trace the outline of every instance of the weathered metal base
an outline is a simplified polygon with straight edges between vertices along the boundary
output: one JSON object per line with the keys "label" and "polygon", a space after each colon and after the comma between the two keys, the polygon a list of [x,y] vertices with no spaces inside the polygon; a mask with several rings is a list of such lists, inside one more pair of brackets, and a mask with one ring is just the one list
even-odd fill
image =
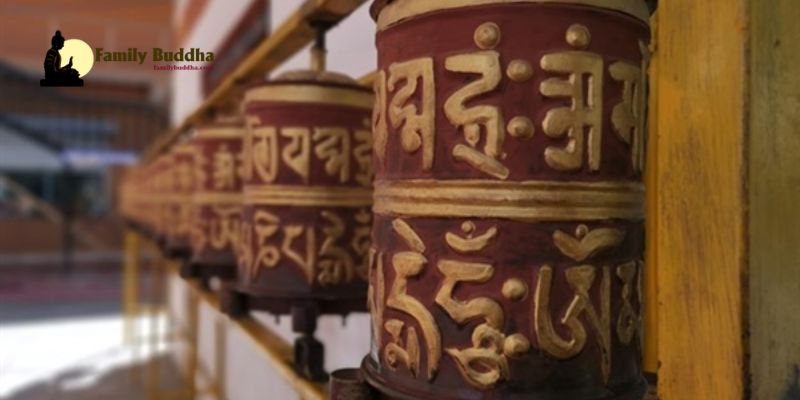
{"label": "weathered metal base", "polygon": [[368,400],[377,399],[378,393],[372,387],[368,385],[364,379],[362,371],[355,368],[335,370],[330,374],[329,391],[331,400]]}
{"label": "weathered metal base", "polygon": [[253,310],[265,311],[275,315],[291,315],[293,331],[301,335],[295,340],[294,347],[295,369],[301,374],[313,381],[322,382],[328,380],[328,374],[324,369],[324,345],[313,336],[316,329],[318,316],[329,314],[336,314],[344,316],[351,312],[366,311],[366,303],[364,297],[355,297],[348,299],[327,299],[274,297],[250,294],[239,290],[234,287],[224,287],[221,292],[221,310],[231,318],[241,318]]}
{"label": "weathered metal base", "polygon": [[[414,400],[427,398],[441,400],[471,400],[475,399],[532,400],[642,400],[646,393],[648,385],[644,377],[634,385],[627,387],[617,387],[612,389],[612,393],[597,393],[558,391],[543,390],[534,392],[527,390],[500,386],[492,390],[480,392],[465,386],[462,391],[445,393],[435,389],[435,383],[427,385],[420,385],[418,380],[409,380],[409,385],[405,386],[395,381],[390,383],[383,379],[377,369],[378,367],[369,355],[363,359],[361,369],[364,379],[364,384],[373,388],[377,394],[370,398],[376,400]],[[341,396],[340,400],[350,400]]]}

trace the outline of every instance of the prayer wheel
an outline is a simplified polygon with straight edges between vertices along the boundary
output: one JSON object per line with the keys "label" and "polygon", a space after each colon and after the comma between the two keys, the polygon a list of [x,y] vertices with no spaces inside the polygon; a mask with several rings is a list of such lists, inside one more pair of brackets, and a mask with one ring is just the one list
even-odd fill
{"label": "prayer wheel", "polygon": [[216,122],[198,126],[190,142],[193,152],[194,188],[191,198],[192,211],[191,226],[191,245],[192,255],[190,261],[182,266],[181,275],[186,278],[197,277],[206,281],[214,276],[224,280],[235,279],[237,262],[236,255],[239,238],[241,219],[241,192],[242,188],[241,165],[241,145],[245,127],[239,122]]}
{"label": "prayer wheel", "polygon": [[175,216],[172,213],[172,183],[173,177],[171,171],[173,154],[169,153],[165,153],[158,156],[152,163],[149,168],[148,187],[151,196],[147,201],[149,206],[147,230],[151,238],[160,250],[165,250],[167,239],[174,223]]}
{"label": "prayer wheel", "polygon": [[192,204],[193,178],[195,174],[193,167],[194,153],[193,146],[187,143],[182,143],[173,147],[170,151],[170,166],[168,172],[171,176],[167,196],[167,220],[170,224],[166,231],[165,252],[167,256],[176,258],[185,259],[191,254],[190,239],[191,241]]}
{"label": "prayer wheel", "polygon": [[642,173],[645,147],[646,78],[649,37],[649,11],[644,0],[384,0],[373,3],[371,11],[377,22],[378,70],[375,83],[376,105],[373,126],[375,182],[373,240],[369,302],[373,324],[371,352],[361,365],[366,381],[382,393],[381,399],[642,399],[646,386],[641,370],[641,328],[644,218]]}
{"label": "prayer wheel", "polygon": [[345,314],[352,311],[365,311],[367,268],[370,243],[372,184],[370,119],[373,100],[372,92],[346,76],[323,71],[295,71],[250,88],[245,93],[243,105],[247,128],[243,146],[244,170],[244,189],[241,246],[237,284],[229,294],[227,311],[237,315],[253,308],[277,314],[292,314],[294,331],[304,334],[295,343],[295,361],[299,369],[313,379],[324,379],[322,345],[312,337],[318,314]]}

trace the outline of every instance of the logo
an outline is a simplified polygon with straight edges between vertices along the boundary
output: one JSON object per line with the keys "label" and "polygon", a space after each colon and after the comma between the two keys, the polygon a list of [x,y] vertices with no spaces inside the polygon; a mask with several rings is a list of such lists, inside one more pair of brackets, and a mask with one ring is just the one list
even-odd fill
{"label": "logo", "polygon": [[40,82],[40,86],[63,86],[72,87],[85,85],[82,78],[89,73],[94,63],[94,53],[91,47],[85,42],[79,39],[71,38],[66,41],[58,29],[51,40],[51,48],[46,52],[44,63],[44,78]]}

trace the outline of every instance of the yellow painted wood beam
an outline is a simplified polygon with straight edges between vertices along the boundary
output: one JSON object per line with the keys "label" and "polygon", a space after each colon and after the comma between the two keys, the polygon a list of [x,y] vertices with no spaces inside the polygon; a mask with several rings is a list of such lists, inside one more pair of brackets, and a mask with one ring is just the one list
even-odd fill
{"label": "yellow painted wood beam", "polygon": [[657,50],[655,130],[657,140],[655,189],[656,203],[655,259],[657,263],[659,394],[663,400],[704,399],[726,400],[795,398],[800,390],[800,315],[796,311],[800,290],[800,207],[800,155],[800,95],[799,69],[800,13],[796,0],[706,0],[673,0],[660,2],[656,42]]}
{"label": "yellow painted wood beam", "polygon": [[654,33],[651,42],[651,55],[649,93],[649,126],[645,175],[646,197],[645,203],[646,211],[646,231],[644,289],[644,304],[643,323],[644,327],[643,368],[646,373],[657,374],[658,366],[658,316],[657,312],[658,296],[657,286],[658,276],[658,248],[657,244],[658,224],[658,173],[660,166],[658,162],[658,119],[657,115],[658,107],[658,75],[660,70],[657,44],[658,12],[651,18],[651,28]]}

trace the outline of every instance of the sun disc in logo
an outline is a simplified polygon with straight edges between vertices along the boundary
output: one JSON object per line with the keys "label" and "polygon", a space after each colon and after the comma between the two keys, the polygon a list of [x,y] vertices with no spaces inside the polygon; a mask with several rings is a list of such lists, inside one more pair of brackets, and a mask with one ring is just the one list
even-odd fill
{"label": "sun disc in logo", "polygon": [[72,67],[78,72],[80,77],[83,77],[90,72],[94,63],[94,53],[91,47],[85,42],[79,39],[73,39],[65,40],[63,48],[59,50],[61,57],[61,67],[66,66],[69,62],[71,56],[73,59],[73,63]]}

